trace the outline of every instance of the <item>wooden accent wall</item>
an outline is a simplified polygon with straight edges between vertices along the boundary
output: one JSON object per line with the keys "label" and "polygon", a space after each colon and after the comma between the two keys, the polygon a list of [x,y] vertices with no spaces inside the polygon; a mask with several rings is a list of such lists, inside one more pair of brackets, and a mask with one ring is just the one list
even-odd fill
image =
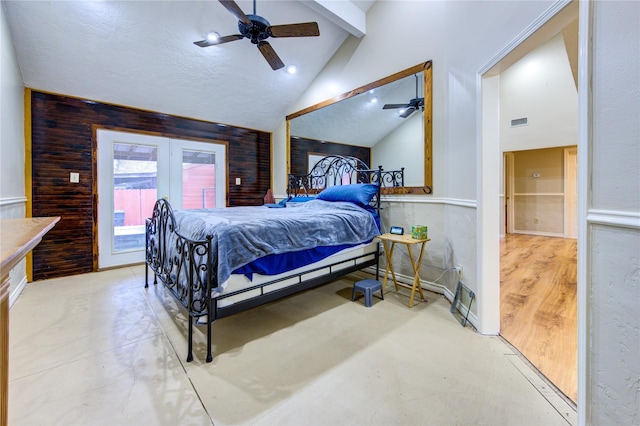
{"label": "wooden accent wall", "polygon": [[[96,237],[97,183],[95,150],[97,143],[93,138],[92,126],[160,135],[184,139],[227,141],[228,190],[227,201],[228,206],[262,205],[264,195],[271,184],[270,159],[270,133],[141,110],[59,95],[31,91],[32,216],[61,216],[60,222],[33,252],[33,280],[91,272],[97,267],[97,254],[93,250]],[[80,172],[80,183],[69,184],[69,172]],[[242,179],[242,186],[234,185],[236,176]]]}
{"label": "wooden accent wall", "polygon": [[[294,175],[303,175],[308,173],[308,153],[323,155],[338,155],[355,157],[363,161],[371,167],[371,153],[369,148],[336,143],[325,142],[321,142],[317,140],[296,137],[291,139],[290,147],[291,171],[290,173]],[[372,168],[378,167],[375,164]]]}

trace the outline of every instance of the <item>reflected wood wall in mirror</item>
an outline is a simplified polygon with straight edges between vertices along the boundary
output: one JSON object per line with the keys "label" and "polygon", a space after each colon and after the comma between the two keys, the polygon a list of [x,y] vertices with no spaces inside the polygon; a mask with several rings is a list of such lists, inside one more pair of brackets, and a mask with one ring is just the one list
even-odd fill
{"label": "reflected wood wall in mirror", "polygon": [[[302,110],[287,116],[287,173],[306,165],[296,164],[306,157],[303,146],[295,146],[298,140],[313,140],[320,144],[341,144],[355,148],[364,147],[371,149],[372,167],[382,166],[387,170],[405,168],[406,187],[384,188],[385,194],[432,194],[432,61],[427,61]],[[404,106],[414,107],[406,112]]]}
{"label": "reflected wood wall in mirror", "polygon": [[358,158],[366,164],[371,164],[370,148],[357,146],[320,142],[316,140],[294,137],[290,153],[291,162],[290,165],[290,173],[298,176],[306,174],[310,172],[310,165],[308,159],[310,154],[321,156],[337,155]]}

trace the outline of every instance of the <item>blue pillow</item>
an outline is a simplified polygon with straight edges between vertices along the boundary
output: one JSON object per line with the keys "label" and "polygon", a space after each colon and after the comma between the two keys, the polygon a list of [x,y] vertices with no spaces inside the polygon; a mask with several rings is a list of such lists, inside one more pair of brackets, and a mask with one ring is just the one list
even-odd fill
{"label": "blue pillow", "polygon": [[337,185],[329,187],[322,191],[316,198],[320,200],[331,201],[341,201],[350,202],[362,206],[368,205],[371,200],[378,192],[378,186],[371,184],[350,184],[348,185]]}

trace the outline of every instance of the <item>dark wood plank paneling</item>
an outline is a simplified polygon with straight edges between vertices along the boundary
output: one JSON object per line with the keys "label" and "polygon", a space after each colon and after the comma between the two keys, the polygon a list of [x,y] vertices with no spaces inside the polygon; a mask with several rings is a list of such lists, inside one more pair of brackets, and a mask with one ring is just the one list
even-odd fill
{"label": "dark wood plank paneling", "polygon": [[370,148],[336,143],[322,142],[317,140],[295,137],[291,142],[290,146],[291,174],[298,175],[303,175],[308,173],[308,153],[323,155],[335,155],[350,156],[358,158],[367,164],[371,167],[370,160]]}
{"label": "dark wood plank paneling", "polygon": [[[61,220],[33,252],[33,280],[90,272],[94,270],[94,254],[95,185],[93,126],[136,132],[159,134],[177,138],[219,141],[228,143],[228,206],[262,205],[265,192],[270,186],[270,134],[266,132],[229,126],[69,97],[32,91],[31,96],[32,150],[32,216],[60,216]],[[80,184],[69,184],[69,172],[80,172]],[[242,178],[242,186],[235,186],[235,177]]]}

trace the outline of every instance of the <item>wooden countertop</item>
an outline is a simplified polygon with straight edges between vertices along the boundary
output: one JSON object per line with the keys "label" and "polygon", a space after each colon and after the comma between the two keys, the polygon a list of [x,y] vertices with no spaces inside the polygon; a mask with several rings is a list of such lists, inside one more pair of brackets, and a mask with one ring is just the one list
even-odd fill
{"label": "wooden countertop", "polygon": [[40,242],[42,238],[60,219],[60,217],[37,217],[35,218],[0,219],[0,277],[5,277],[19,261]]}
{"label": "wooden countertop", "polygon": [[0,219],[0,326],[0,426],[6,426],[8,422],[8,388],[9,338],[9,289],[10,283],[9,276],[10,272],[41,240],[44,235],[59,221],[61,217],[39,217],[35,218]]}

